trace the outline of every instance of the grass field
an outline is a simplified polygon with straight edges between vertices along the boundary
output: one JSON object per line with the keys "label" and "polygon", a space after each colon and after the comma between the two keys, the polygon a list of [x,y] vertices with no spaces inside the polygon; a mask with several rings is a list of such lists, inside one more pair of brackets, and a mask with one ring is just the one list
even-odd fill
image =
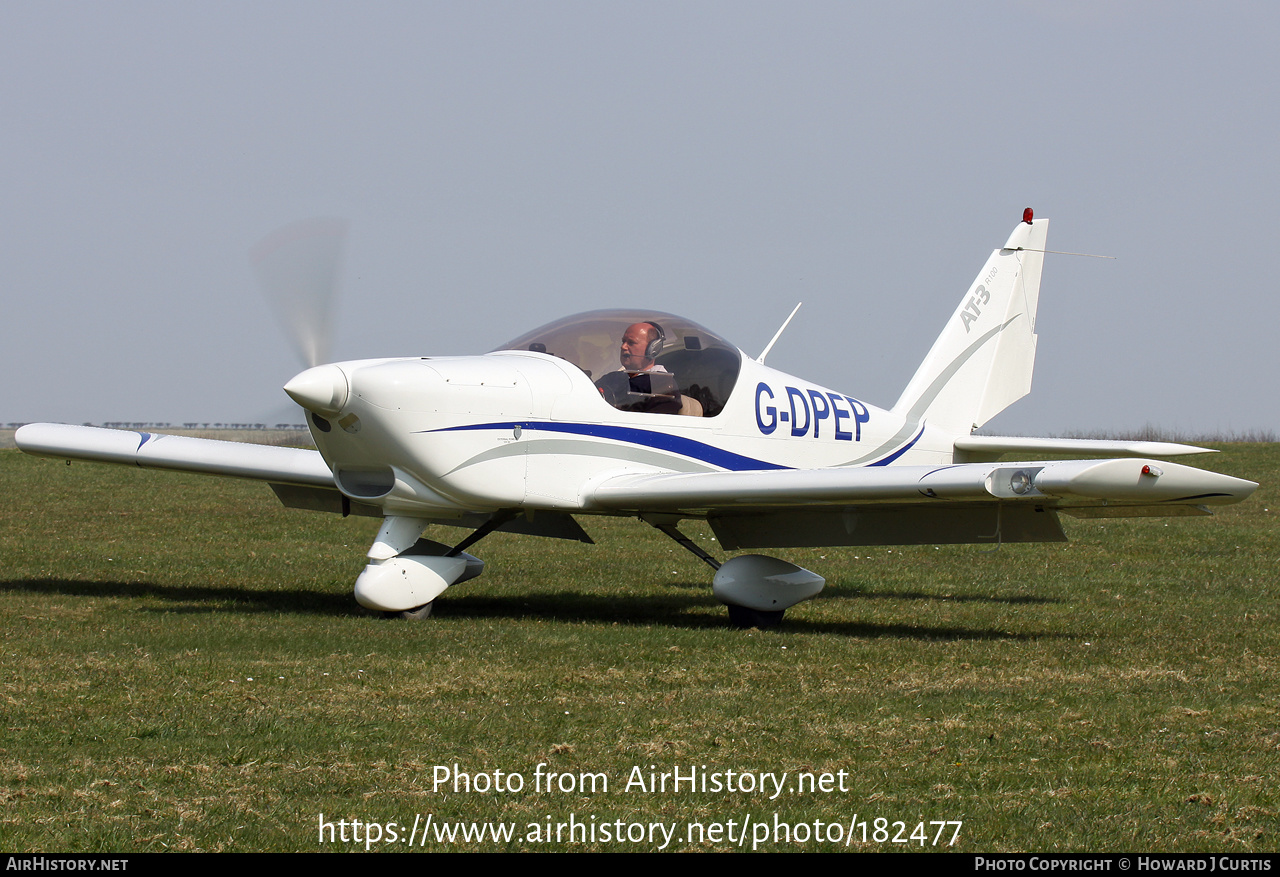
{"label": "grass field", "polygon": [[[1280,848],[1280,665],[1276,533],[1280,445],[1236,445],[1204,465],[1263,483],[1255,497],[1212,518],[1067,521],[1070,544],[776,551],[829,578],[823,595],[790,611],[781,631],[734,631],[710,594],[709,569],[639,521],[583,519],[598,546],[498,535],[472,549],[489,564],[484,576],[447,593],[428,622],[384,621],[357,608],[350,591],[378,522],[283,510],[263,485],[105,466],[71,465],[0,451],[6,499],[0,542],[3,632],[0,686],[0,849],[37,851],[304,850],[365,848],[365,843],[320,844],[320,819],[392,823],[406,836],[414,820],[514,823],[513,840],[429,841],[425,849],[657,849],[663,842],[602,842],[602,824],[676,825],[668,849],[737,849],[736,837],[694,834],[687,823],[751,825],[802,824],[788,843],[772,836],[760,849],[835,849],[833,822],[854,849],[921,849],[920,841],[876,843],[876,818],[891,836],[933,821],[961,821],[954,851],[1268,851]],[[829,773],[830,791],[657,791],[626,786],[629,777],[705,767],[707,772]],[[454,765],[471,774],[520,773],[521,792],[458,792],[433,780]],[[595,843],[527,837],[570,816],[597,829]],[[539,765],[573,779],[573,790],[532,788]],[[582,788],[581,773],[605,774],[609,788]]]}

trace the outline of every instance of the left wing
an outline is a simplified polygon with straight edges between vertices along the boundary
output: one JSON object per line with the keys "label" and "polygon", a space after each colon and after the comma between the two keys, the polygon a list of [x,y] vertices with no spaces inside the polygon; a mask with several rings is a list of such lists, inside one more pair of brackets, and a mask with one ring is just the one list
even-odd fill
{"label": "left wing", "polygon": [[1058,510],[1080,516],[1209,515],[1208,506],[1239,502],[1255,491],[1257,483],[1177,464],[1140,459],[1111,459],[801,470],[619,475],[595,485],[589,500],[597,509],[707,518],[725,548],[1026,541],[1060,541],[1065,539],[1057,520]]}
{"label": "left wing", "polygon": [[1140,459],[1113,459],[990,464],[972,463],[937,466],[914,466],[620,475],[597,484],[592,496],[602,508],[622,510],[691,511],[740,508],[805,507],[817,504],[856,505],[876,504],[1017,501],[1060,507],[1071,505],[1143,506],[1228,504],[1244,500],[1258,487],[1256,483],[1179,464]]}

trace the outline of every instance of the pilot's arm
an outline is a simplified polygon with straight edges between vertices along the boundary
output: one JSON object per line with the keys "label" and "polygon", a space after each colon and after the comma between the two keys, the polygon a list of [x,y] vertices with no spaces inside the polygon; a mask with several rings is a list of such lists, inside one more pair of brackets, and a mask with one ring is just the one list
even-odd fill
{"label": "pilot's arm", "polygon": [[610,372],[597,381],[596,385],[607,402],[619,410],[640,411],[651,413],[680,414],[682,405],[680,390],[673,376],[665,371],[652,370],[644,372],[632,373],[621,371]]}

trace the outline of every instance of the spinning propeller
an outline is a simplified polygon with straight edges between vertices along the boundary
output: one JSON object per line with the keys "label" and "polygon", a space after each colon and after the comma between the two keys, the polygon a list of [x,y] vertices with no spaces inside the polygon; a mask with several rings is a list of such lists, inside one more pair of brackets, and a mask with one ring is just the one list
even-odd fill
{"label": "spinning propeller", "polygon": [[345,219],[318,218],[300,221],[284,227],[266,237],[252,248],[250,257],[264,294],[302,363],[309,368],[329,361],[333,330],[333,312],[336,299],[337,280],[347,228]]}

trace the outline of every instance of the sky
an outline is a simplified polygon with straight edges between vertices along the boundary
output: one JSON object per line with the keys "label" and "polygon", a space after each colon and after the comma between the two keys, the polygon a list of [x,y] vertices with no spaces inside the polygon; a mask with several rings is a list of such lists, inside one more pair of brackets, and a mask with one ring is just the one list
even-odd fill
{"label": "sky", "polygon": [[1048,248],[1117,257],[1046,256],[1033,392],[989,423],[985,432],[1038,435],[1159,428],[1192,433],[1280,429],[1275,381],[1280,303],[1274,269],[1280,189],[1280,5],[1270,3],[980,2],[360,2],[0,2],[0,264],[5,312],[0,324],[0,422],[302,422],[279,387],[302,368],[258,288],[248,251],[277,228],[306,217],[340,217],[349,223],[331,353],[335,359],[480,353],[558,316],[594,308],[643,306],[690,316],[757,356],[798,300],[805,304],[767,360],[770,366],[889,408],[987,258],[1030,206],[1052,222]]}

